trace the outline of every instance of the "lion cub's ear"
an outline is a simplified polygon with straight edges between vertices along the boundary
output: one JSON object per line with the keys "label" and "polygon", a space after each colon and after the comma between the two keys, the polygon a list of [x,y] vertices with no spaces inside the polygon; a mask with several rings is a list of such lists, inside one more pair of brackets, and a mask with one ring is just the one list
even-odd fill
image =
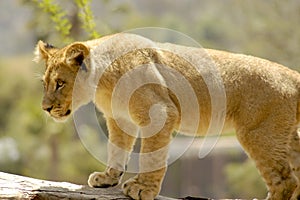
{"label": "lion cub's ear", "polygon": [[44,43],[44,42],[40,40],[37,44],[35,50],[34,54],[35,56],[33,60],[33,61],[38,62],[41,60],[43,60],[47,61],[53,52],[57,50],[55,47],[47,43]]}
{"label": "lion cub's ear", "polygon": [[90,52],[88,47],[82,43],[78,42],[76,42],[67,47],[67,48],[65,52],[65,61],[68,65],[73,66],[81,66],[83,63],[84,59],[86,59]]}

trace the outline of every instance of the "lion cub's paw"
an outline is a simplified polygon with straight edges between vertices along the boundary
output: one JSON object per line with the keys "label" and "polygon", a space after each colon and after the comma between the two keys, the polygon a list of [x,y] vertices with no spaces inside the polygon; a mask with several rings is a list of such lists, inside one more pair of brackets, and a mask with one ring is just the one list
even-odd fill
{"label": "lion cub's paw", "polygon": [[104,188],[111,187],[115,186],[119,184],[119,177],[112,177],[108,174],[104,172],[95,172],[91,174],[90,175],[88,181],[88,185],[91,187],[100,188]]}
{"label": "lion cub's paw", "polygon": [[125,182],[122,187],[123,189],[123,193],[128,196],[135,200],[152,200],[158,195],[159,191],[159,186],[157,186],[157,187],[153,185],[149,186],[142,183],[139,183],[137,179],[136,178],[132,178]]}

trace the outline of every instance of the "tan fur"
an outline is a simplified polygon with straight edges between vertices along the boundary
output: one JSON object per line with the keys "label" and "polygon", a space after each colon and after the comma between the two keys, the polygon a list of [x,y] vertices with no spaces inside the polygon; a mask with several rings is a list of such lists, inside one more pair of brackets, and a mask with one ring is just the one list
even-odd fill
{"label": "tan fur", "polygon": [[[61,49],[47,48],[43,42],[39,42],[37,48],[37,56],[45,60],[46,64],[46,71],[44,77],[45,88],[43,103],[43,107],[56,121],[64,120],[72,113],[67,110],[73,111],[82,105],[94,99],[92,94],[96,91],[94,102],[99,110],[104,113],[109,131],[109,166],[105,172],[96,172],[90,175],[88,183],[94,187],[106,187],[118,184],[124,170],[135,141],[135,133],[128,135],[118,126],[115,117],[120,118],[126,124],[132,124],[132,131],[136,127],[143,127],[150,123],[149,110],[153,104],[160,104],[160,109],[164,110],[167,114],[164,126],[158,133],[149,137],[142,139],[141,153],[160,152],[149,157],[141,158],[141,166],[148,169],[123,184],[123,192],[134,199],[154,199],[159,193],[161,185],[166,169],[167,149],[173,130],[178,129],[181,122],[181,111],[179,102],[174,92],[164,86],[164,79],[161,71],[150,70],[141,75],[141,79],[151,76],[163,85],[147,84],[137,89],[132,95],[128,105],[131,119],[126,118],[126,111],[120,103],[117,113],[112,112],[112,98],[114,89],[120,78],[135,67],[151,63],[166,65],[181,73],[190,83],[195,92],[200,109],[201,118],[197,135],[205,133],[211,118],[211,102],[208,89],[203,79],[187,61],[179,55],[187,55],[200,60],[203,50],[175,45],[154,43],[163,49],[167,46],[169,51],[147,48],[139,49],[128,52],[117,58],[104,71],[100,80],[95,80],[95,74],[99,73],[100,69],[93,69],[91,62],[91,55],[96,51],[96,47],[103,44],[116,35],[112,35],[96,40],[74,43]],[[206,49],[205,51],[214,62],[223,80],[226,94],[226,124],[234,126],[238,139],[246,151],[256,164],[269,189],[268,199],[298,199],[300,194],[299,182],[300,174],[300,148],[297,127],[299,120],[299,108],[300,74],[283,66],[260,58],[214,50]],[[129,46],[140,45],[131,41],[126,43],[129,34],[117,34],[118,39],[123,46],[116,43],[106,46],[107,54],[112,58],[119,52],[125,51]],[[83,77],[79,81],[79,89],[77,93],[72,94],[74,82],[77,73],[82,73]],[[100,66],[108,60],[96,52],[95,57],[96,65]],[[79,64],[82,60],[88,70],[81,70]],[[63,86],[56,90],[59,79],[63,82]],[[155,165],[159,166],[154,171],[148,170]],[[143,129],[142,134],[147,135],[147,129]],[[204,64],[209,61],[204,59],[200,61]]]}

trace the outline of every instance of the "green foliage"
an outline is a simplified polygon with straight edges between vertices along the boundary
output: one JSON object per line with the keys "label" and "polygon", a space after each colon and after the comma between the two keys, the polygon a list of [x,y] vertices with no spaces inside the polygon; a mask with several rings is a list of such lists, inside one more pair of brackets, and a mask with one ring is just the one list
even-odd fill
{"label": "green foliage", "polygon": [[[51,20],[54,24],[56,30],[64,43],[69,43],[73,41],[74,41],[74,37],[72,37],[71,32],[71,30],[75,24],[71,24],[71,19],[69,19],[67,14],[61,6],[54,1],[56,0],[33,0],[36,6],[44,12],[49,14]],[[87,33],[88,37],[88,38],[93,39],[100,37],[100,35],[96,30],[96,24],[94,20],[93,14],[90,7],[91,1],[92,0],[75,0],[74,2],[77,7],[77,16],[80,20],[82,29]]]}
{"label": "green foliage", "polygon": [[90,6],[91,0],[75,0],[76,4],[80,10],[80,11],[78,14],[78,15],[81,20],[83,29],[88,33],[89,37],[89,38],[93,39],[101,37],[100,36],[100,35],[96,30],[96,24],[94,20],[92,12],[90,8]]}
{"label": "green foliage", "polygon": [[72,41],[72,39],[70,36],[70,30],[72,26],[70,22],[67,18],[66,16],[67,16],[66,12],[64,12],[62,8],[52,0],[40,0],[42,1],[37,0],[33,0],[34,3],[45,12],[48,13],[49,13],[51,19],[54,23],[55,24],[55,28],[60,34],[62,38],[65,43],[68,43]]}

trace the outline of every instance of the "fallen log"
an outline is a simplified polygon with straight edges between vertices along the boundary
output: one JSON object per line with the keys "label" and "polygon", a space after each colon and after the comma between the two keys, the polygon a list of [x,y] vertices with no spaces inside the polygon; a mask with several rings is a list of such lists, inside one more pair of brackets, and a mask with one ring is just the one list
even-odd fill
{"label": "fallen log", "polygon": [[[79,185],[66,182],[58,182],[41,180],[22,176],[0,172],[0,199],[11,199],[34,200],[58,200],[62,199],[75,200],[130,200],[130,198],[123,195],[121,189],[117,187],[104,189],[100,188],[91,188],[85,185]],[[201,198],[187,197],[181,199],[190,200],[207,200],[207,198]],[[177,199],[160,196],[156,200],[179,200]]]}

